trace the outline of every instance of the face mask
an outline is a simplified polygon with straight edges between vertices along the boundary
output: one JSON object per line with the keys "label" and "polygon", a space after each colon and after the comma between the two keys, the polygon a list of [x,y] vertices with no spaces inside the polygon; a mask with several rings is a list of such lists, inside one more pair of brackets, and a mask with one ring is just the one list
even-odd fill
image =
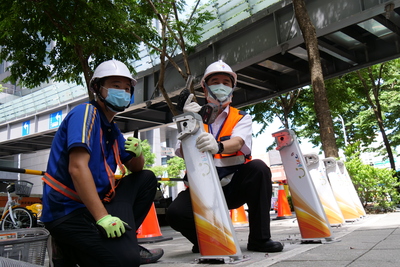
{"label": "face mask", "polygon": [[229,96],[231,95],[233,88],[230,87],[222,84],[217,84],[219,85],[210,85],[208,86],[211,92],[215,95],[218,100],[222,102],[226,101]]}
{"label": "face mask", "polygon": [[108,94],[106,98],[105,99],[107,102],[116,107],[125,108],[130,102],[131,98],[131,94],[126,92],[127,91],[120,89],[108,88],[102,87],[108,90]]}

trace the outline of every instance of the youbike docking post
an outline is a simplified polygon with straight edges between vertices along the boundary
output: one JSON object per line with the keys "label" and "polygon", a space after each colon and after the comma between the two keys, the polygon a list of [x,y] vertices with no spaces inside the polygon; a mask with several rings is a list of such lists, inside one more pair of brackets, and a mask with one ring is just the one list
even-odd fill
{"label": "youbike docking post", "polygon": [[352,222],[356,221],[360,218],[360,214],[358,212],[353,199],[348,189],[349,189],[346,182],[343,178],[340,171],[336,161],[333,157],[329,157],[322,160],[325,163],[327,175],[329,179],[334,195],[341,210],[344,218],[346,222]]}
{"label": "youbike docking post", "polygon": [[188,181],[190,186],[191,198],[193,209],[200,253],[201,257],[195,260],[198,262],[206,262],[211,260],[215,260],[227,263],[235,263],[249,259],[249,258],[242,255],[230,216],[229,212],[214,163],[212,154],[209,152],[200,152],[196,147],[196,139],[204,130],[202,119],[199,114],[189,112],[172,118],[177,125],[178,131],[178,139],[181,140],[182,148],[187,170]]}
{"label": "youbike docking post", "polygon": [[293,131],[286,129],[272,134],[278,145],[276,149],[279,150],[291,193],[294,207],[302,238],[302,242],[316,242],[314,241],[324,242],[333,241],[331,227],[316,190],[310,175],[307,169],[305,160],[301,152],[296,136]]}
{"label": "youbike docking post", "polygon": [[345,223],[345,220],[338,204],[335,197],[328,179],[326,173],[325,165],[323,161],[319,159],[319,157],[316,153],[304,154],[304,156],[308,170],[323,206],[329,222],[331,226],[339,227]]}

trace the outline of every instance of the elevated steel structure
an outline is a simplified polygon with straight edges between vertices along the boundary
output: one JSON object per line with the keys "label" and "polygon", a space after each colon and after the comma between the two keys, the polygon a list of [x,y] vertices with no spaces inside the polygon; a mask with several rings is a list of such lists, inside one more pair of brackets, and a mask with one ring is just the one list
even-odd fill
{"label": "elevated steel structure", "polygon": [[[310,77],[307,54],[302,36],[295,17],[291,1],[280,1],[267,7],[225,30],[211,37],[197,46],[195,51],[190,57],[191,72],[196,75],[196,93],[200,103],[204,103],[204,96],[198,84],[205,68],[211,63],[222,58],[238,73],[238,83],[234,93],[233,105],[238,108],[257,103],[301,87],[310,84]],[[399,57],[400,11],[400,0],[334,0],[328,1],[306,0],[307,9],[316,29],[324,75],[326,79],[338,76],[362,68]],[[135,103],[124,112],[117,115],[116,120],[123,132],[129,132],[137,129],[149,129],[172,123],[172,115],[164,99],[156,89],[159,73],[158,66],[138,73],[138,84],[135,89]],[[48,148],[55,130],[39,131],[31,135],[4,140],[0,139],[0,157],[13,154]],[[165,86],[174,103],[186,83],[172,66],[168,64]],[[21,124],[21,119],[0,126],[7,127],[10,134],[15,124]],[[177,55],[177,61],[180,65],[182,61]],[[49,116],[44,113],[35,116]]]}

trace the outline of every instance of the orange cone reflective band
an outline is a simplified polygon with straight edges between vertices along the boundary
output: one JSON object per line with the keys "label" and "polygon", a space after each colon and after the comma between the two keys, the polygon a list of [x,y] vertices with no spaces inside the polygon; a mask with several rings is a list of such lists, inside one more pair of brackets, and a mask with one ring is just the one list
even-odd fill
{"label": "orange cone reflective band", "polygon": [[248,221],[245,209],[244,210],[244,206],[241,206],[241,207],[231,210],[230,213],[231,219],[234,226],[246,226],[248,225]]}
{"label": "orange cone reflective band", "polygon": [[145,219],[140,227],[138,228],[137,233],[138,243],[148,243],[164,241],[173,239],[171,238],[173,237],[163,237],[160,229],[158,221],[154,203],[153,203]]}
{"label": "orange cone reflective band", "polygon": [[279,187],[278,194],[278,198],[277,203],[278,201],[277,208],[278,214],[276,219],[280,219],[291,218],[292,214],[290,208],[286,195],[285,190],[283,184],[280,184]]}

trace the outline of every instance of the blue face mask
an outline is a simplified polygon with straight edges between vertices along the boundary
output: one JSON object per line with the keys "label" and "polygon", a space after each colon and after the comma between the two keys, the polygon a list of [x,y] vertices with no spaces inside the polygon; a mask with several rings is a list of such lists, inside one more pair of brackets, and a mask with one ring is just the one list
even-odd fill
{"label": "blue face mask", "polygon": [[[128,106],[130,102],[131,98],[131,94],[126,92],[126,91],[121,89],[107,88],[103,87],[103,88],[108,90],[108,94],[106,98],[105,99],[107,102],[116,107],[124,108]],[[118,112],[111,108],[109,108],[115,112]]]}

